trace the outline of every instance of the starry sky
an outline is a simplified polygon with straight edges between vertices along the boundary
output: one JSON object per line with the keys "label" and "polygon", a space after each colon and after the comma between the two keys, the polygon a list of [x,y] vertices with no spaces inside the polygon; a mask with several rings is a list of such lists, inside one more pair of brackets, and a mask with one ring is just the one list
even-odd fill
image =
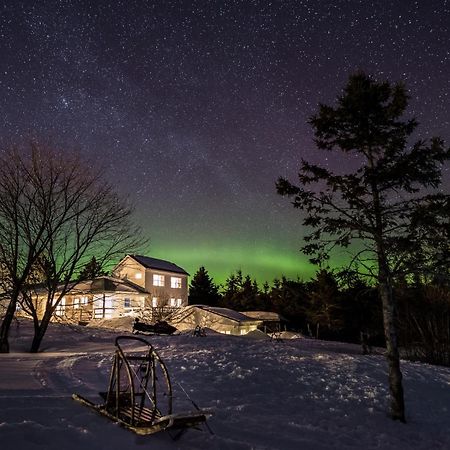
{"label": "starry sky", "polygon": [[[78,149],[88,160],[104,169],[105,175],[136,207],[135,219],[151,242],[145,252],[154,257],[171,260],[193,274],[203,264],[218,283],[238,267],[261,282],[281,276],[309,278],[316,270],[299,251],[303,234],[299,213],[275,191],[275,182],[279,175],[294,179],[301,157],[336,168],[344,163],[315,149],[307,119],[316,111],[318,102],[332,103],[352,72],[361,69],[380,79],[405,82],[411,95],[409,113],[420,121],[417,137],[441,136],[450,143],[450,1],[444,0],[296,0],[272,1],[74,0],[0,0],[0,144],[5,145],[34,137],[50,138],[67,150]],[[448,187],[450,176],[446,168],[444,186]]]}

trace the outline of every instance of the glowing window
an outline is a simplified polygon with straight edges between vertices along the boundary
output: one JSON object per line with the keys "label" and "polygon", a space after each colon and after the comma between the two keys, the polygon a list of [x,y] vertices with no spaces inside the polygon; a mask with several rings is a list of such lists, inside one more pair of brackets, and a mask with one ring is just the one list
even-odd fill
{"label": "glowing window", "polygon": [[176,299],[174,298],[170,298],[170,303],[169,303],[171,307],[175,307],[176,305]]}
{"label": "glowing window", "polygon": [[181,278],[177,277],[171,277],[171,288],[181,288],[182,286],[182,282]]}
{"label": "glowing window", "polygon": [[56,308],[55,314],[59,316],[60,316],[64,315],[65,309],[65,298],[63,297],[60,301]]}
{"label": "glowing window", "polygon": [[163,275],[153,274],[153,285],[156,286],[164,286],[164,277]]}
{"label": "glowing window", "polygon": [[158,299],[157,297],[153,297],[152,300],[152,307],[157,307],[158,305]]}
{"label": "glowing window", "polygon": [[181,307],[182,305],[182,298],[181,300],[180,298],[176,300],[176,305],[177,307]]}
{"label": "glowing window", "polygon": [[136,272],[135,275],[135,279],[142,279],[142,273],[140,272]]}
{"label": "glowing window", "polygon": [[81,296],[81,305],[87,305],[88,303],[88,298],[87,296],[83,296],[82,298]]}
{"label": "glowing window", "polygon": [[78,298],[74,298],[73,303],[73,307],[74,309],[78,309],[80,306],[80,299]]}

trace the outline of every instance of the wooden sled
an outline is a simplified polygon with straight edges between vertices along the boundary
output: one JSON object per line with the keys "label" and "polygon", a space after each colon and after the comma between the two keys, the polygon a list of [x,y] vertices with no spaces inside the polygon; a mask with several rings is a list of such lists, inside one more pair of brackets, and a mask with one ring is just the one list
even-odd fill
{"label": "wooden sled", "polygon": [[[179,429],[180,433],[189,428],[196,428],[207,420],[211,413],[200,410],[195,403],[196,411],[191,412],[174,414],[172,410],[172,387],[167,368],[150,343],[143,338],[132,336],[118,336],[115,341],[116,348],[108,390],[100,394],[104,399],[104,403],[97,404],[77,394],[72,395],[73,399],[90,408],[128,429],[140,435],[148,435],[171,429]],[[138,354],[129,351],[125,352],[121,344],[126,341],[132,341],[136,343],[145,345],[146,349],[143,353]]]}

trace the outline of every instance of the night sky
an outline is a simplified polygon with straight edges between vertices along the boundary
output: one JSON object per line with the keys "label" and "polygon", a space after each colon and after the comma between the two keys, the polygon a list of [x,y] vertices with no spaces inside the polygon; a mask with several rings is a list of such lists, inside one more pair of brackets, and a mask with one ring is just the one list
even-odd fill
{"label": "night sky", "polygon": [[[450,143],[450,2],[445,0],[341,1],[192,1],[12,0],[0,2],[0,90],[1,100],[0,143],[4,145],[34,136],[49,138],[68,149],[78,148],[92,163],[103,167],[107,178],[137,206],[136,218],[151,241],[146,254],[173,261],[193,274],[203,264],[219,283],[233,270],[240,268],[262,282],[281,276],[309,278],[316,270],[299,251],[303,234],[300,217],[287,200],[275,194],[275,182],[279,175],[294,179],[301,157],[341,168],[344,162],[315,149],[307,120],[316,110],[318,102],[332,103],[352,72],[361,69],[381,79],[405,81],[411,96],[409,112],[420,121],[416,137],[441,136]],[[445,171],[447,188],[450,173]]]}

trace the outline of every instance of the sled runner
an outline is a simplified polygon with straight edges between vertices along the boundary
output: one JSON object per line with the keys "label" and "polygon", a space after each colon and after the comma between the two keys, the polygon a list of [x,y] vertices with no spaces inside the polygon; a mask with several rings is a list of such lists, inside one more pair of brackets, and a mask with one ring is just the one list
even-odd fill
{"label": "sled runner", "polygon": [[[206,421],[211,414],[202,410],[191,400],[197,411],[174,414],[172,410],[172,387],[167,368],[150,343],[143,338],[132,336],[118,336],[115,341],[116,349],[107,392],[100,393],[105,403],[97,404],[77,394],[73,394],[73,399],[79,402],[138,434],[147,435],[170,429],[177,429],[181,432],[191,427],[195,428]],[[127,341],[143,345],[147,348],[143,353],[138,353],[124,350],[123,343]]]}

